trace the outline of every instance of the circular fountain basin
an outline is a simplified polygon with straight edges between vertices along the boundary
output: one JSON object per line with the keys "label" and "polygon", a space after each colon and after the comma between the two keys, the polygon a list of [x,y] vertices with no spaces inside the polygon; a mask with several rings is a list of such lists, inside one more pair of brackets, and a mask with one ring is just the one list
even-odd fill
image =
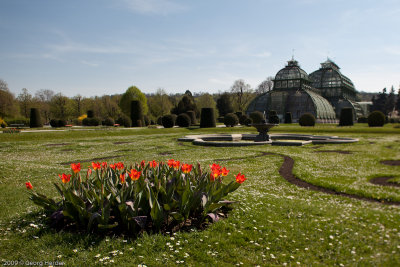
{"label": "circular fountain basin", "polygon": [[191,142],[195,145],[223,147],[242,146],[270,145],[283,146],[301,146],[309,144],[341,144],[358,142],[358,139],[348,138],[341,138],[337,136],[318,136],[314,135],[292,134],[269,134],[270,140],[268,141],[255,141],[258,135],[254,134],[206,134],[204,135],[189,135],[178,139],[178,141]]}

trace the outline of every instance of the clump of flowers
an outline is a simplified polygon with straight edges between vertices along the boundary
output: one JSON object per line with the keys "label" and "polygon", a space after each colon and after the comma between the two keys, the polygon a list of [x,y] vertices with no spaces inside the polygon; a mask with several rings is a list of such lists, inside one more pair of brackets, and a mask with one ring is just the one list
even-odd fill
{"label": "clump of flowers", "polygon": [[90,231],[107,231],[113,229],[130,234],[136,234],[144,230],[158,231],[168,229],[194,221],[201,223],[208,218],[218,220],[218,211],[232,203],[223,199],[229,194],[236,190],[246,179],[244,175],[240,173],[232,178],[227,177],[230,171],[216,164],[211,164],[209,170],[202,169],[200,163],[196,166],[171,159],[165,163],[153,160],[148,162],[143,161],[129,166],[121,162],[109,164],[105,162],[92,162],[86,171],[82,171],[80,163],[71,163],[71,174],[59,173],[60,183],[54,184],[61,198],[58,202],[35,191],[33,186],[29,181],[25,184],[31,199],[34,203],[44,208],[49,215],[53,225],[63,226],[72,224],[80,228],[84,228]]}

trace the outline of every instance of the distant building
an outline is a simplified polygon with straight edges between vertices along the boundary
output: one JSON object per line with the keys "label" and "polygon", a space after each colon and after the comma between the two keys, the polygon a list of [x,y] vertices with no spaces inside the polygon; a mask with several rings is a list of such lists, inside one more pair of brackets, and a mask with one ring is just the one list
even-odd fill
{"label": "distant building", "polygon": [[321,68],[309,75],[299,66],[298,62],[293,59],[288,62],[287,66],[279,71],[275,76],[273,90],[256,97],[248,106],[247,113],[258,111],[267,113],[272,110],[276,111],[282,121],[286,112],[291,112],[293,121],[297,122],[301,115],[305,113],[312,113],[318,122],[327,123],[335,122],[340,116],[341,109],[349,107],[353,109],[353,114],[355,119],[366,115],[366,109],[356,102],[356,96],[357,92],[351,80],[339,72],[339,68],[331,59],[321,64]]}

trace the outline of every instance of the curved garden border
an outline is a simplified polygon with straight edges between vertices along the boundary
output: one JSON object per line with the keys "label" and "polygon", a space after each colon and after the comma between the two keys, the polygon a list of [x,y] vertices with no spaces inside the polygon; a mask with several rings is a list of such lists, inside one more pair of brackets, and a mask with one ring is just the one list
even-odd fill
{"label": "curved garden border", "polygon": [[[355,199],[376,203],[388,205],[393,205],[400,206],[400,201],[393,201],[385,199],[380,200],[373,198],[356,195],[343,192],[338,192],[331,189],[309,183],[299,178],[293,174],[294,159],[289,156],[283,154],[271,152],[261,152],[261,154],[252,156],[235,158],[223,159],[217,159],[214,161],[221,161],[240,160],[244,159],[260,157],[270,155],[274,155],[282,157],[284,161],[279,169],[279,174],[287,181],[292,184],[305,189],[326,193],[328,194],[342,196],[350,198]],[[386,183],[389,183],[386,178]],[[392,176],[387,179],[393,178]]]}

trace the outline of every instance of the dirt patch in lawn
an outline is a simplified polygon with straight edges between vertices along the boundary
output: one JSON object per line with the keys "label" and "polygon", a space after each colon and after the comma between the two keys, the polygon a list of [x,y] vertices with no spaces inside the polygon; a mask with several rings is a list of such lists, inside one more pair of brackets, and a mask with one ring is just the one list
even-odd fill
{"label": "dirt patch in lawn", "polygon": [[167,152],[163,152],[157,153],[160,155],[164,156],[169,155],[173,155],[173,152],[165,151]]}
{"label": "dirt patch in lawn", "polygon": [[112,143],[116,145],[125,144],[130,144],[134,142],[126,141],[120,141],[118,142],[117,142]]}
{"label": "dirt patch in lawn", "polygon": [[315,153],[331,153],[346,154],[350,154],[354,153],[352,151],[336,150],[318,150],[320,151],[315,151]]}
{"label": "dirt patch in lawn", "polygon": [[63,146],[70,145],[70,143],[56,143],[52,144],[45,144],[44,146],[48,147],[49,146]]}
{"label": "dirt patch in lawn", "polygon": [[400,160],[384,160],[379,162],[382,164],[392,166],[400,166]]}
{"label": "dirt patch in lawn", "polygon": [[400,184],[393,182],[387,180],[389,180],[395,177],[393,176],[387,176],[385,177],[377,177],[370,180],[371,183],[377,185],[385,186],[389,186],[400,187]]}
{"label": "dirt patch in lawn", "polygon": [[68,162],[64,162],[58,164],[64,165],[68,165],[74,163],[89,163],[97,161],[101,161],[110,159],[117,158],[124,156],[125,155],[117,155],[113,156],[101,157],[95,158],[84,160],[79,160]]}
{"label": "dirt patch in lawn", "polygon": [[400,205],[400,202],[396,201],[391,201],[390,199],[384,200],[380,200],[368,197],[360,196],[342,192],[338,192],[324,187],[311,184],[297,177],[293,173],[294,159],[288,156],[282,154],[274,153],[269,154],[281,156],[284,160],[284,161],[279,170],[280,175],[286,180],[291,183],[299,187],[329,194],[342,196],[350,198],[355,199],[371,202],[384,204],[391,205]]}

